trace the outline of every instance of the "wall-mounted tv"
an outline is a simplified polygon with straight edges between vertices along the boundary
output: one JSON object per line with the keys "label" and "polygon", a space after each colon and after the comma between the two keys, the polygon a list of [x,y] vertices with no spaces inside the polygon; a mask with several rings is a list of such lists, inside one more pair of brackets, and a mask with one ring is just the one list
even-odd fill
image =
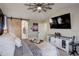
{"label": "wall-mounted tv", "polygon": [[55,28],[53,29],[71,29],[71,24],[70,13],[69,13],[55,17],[51,18],[50,27],[51,29]]}

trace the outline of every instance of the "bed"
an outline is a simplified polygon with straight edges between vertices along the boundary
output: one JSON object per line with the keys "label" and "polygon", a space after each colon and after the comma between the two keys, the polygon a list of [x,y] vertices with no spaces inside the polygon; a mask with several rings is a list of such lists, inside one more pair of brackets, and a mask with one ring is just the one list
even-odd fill
{"label": "bed", "polygon": [[[0,36],[0,55],[3,56],[57,56],[58,52],[56,48],[56,47],[45,41],[44,42],[39,44],[33,43],[26,39],[25,40],[21,40],[17,37],[15,35],[11,30],[9,33],[6,33]],[[17,50],[16,48],[17,45]],[[21,48],[20,49],[20,47],[21,47]],[[20,52],[21,52],[21,53],[20,54]]]}
{"label": "bed", "polygon": [[[22,43],[21,40],[19,38],[15,37],[15,35],[11,33],[6,33],[8,34],[2,34],[4,35],[0,36],[0,55],[2,56],[57,56],[58,52],[55,46],[53,46],[47,42],[45,40],[44,42],[39,44],[33,43],[26,39],[27,40],[22,40]],[[16,48],[17,46],[17,50]],[[20,49],[20,47],[21,47],[21,48]],[[14,54],[15,54],[16,55],[14,55]]]}
{"label": "bed", "polygon": [[23,55],[26,56],[57,56],[58,52],[56,47],[54,46],[53,46],[47,42],[45,40],[44,42],[39,44],[33,43],[26,39],[27,40],[23,40]]}

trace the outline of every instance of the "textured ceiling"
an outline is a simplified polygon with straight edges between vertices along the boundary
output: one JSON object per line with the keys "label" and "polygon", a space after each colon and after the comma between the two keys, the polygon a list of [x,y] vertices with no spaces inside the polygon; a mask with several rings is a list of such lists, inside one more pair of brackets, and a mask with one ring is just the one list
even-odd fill
{"label": "textured ceiling", "polygon": [[51,6],[53,8],[51,10],[47,10],[47,12],[42,12],[40,13],[36,12],[32,12],[32,10],[27,10],[28,7],[26,6],[22,3],[3,3],[5,4],[1,3],[3,4],[0,3],[0,7],[5,15],[9,16],[10,18],[12,16],[13,17],[23,18],[28,19],[39,20],[43,20],[47,19],[52,15],[55,10],[59,10],[59,9],[63,8],[74,5],[76,4],[72,3],[55,3],[55,5]]}

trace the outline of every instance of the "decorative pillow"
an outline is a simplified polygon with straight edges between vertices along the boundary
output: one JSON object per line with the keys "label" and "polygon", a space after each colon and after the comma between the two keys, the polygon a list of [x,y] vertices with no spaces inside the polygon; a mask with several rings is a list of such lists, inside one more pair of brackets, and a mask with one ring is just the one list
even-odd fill
{"label": "decorative pillow", "polygon": [[17,47],[21,47],[22,45],[21,41],[17,36],[15,39],[15,44]]}

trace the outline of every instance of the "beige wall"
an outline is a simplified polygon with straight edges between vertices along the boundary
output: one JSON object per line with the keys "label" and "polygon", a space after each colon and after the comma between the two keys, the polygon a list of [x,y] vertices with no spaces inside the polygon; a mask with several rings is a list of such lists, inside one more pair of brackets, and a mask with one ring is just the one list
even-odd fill
{"label": "beige wall", "polygon": [[29,20],[28,23],[28,36],[29,38],[33,38],[38,36],[38,32],[33,32],[31,28],[32,28],[33,23],[38,23],[38,21],[34,20]]}
{"label": "beige wall", "polygon": [[[47,29],[46,26],[48,26],[46,24],[48,24],[48,22],[47,21],[37,21],[37,20],[30,20],[28,21],[28,36],[29,36],[29,38],[32,38],[35,37],[39,39],[46,39],[47,38],[47,30],[46,30]],[[32,27],[33,23],[38,23],[38,26],[41,24],[44,26],[38,27],[38,32],[34,32],[31,30],[31,27]],[[45,26],[45,27],[44,27]],[[46,28],[46,29],[45,29]],[[40,35],[41,34],[41,35]]]}
{"label": "beige wall", "polygon": [[75,5],[75,6],[65,8],[58,10],[55,11],[51,17],[53,17],[61,15],[68,13],[70,13],[71,17],[71,29],[50,29],[50,26],[49,29],[49,35],[51,33],[60,32],[62,35],[67,36],[71,36],[76,35],[76,36],[79,41],[79,5]]}

